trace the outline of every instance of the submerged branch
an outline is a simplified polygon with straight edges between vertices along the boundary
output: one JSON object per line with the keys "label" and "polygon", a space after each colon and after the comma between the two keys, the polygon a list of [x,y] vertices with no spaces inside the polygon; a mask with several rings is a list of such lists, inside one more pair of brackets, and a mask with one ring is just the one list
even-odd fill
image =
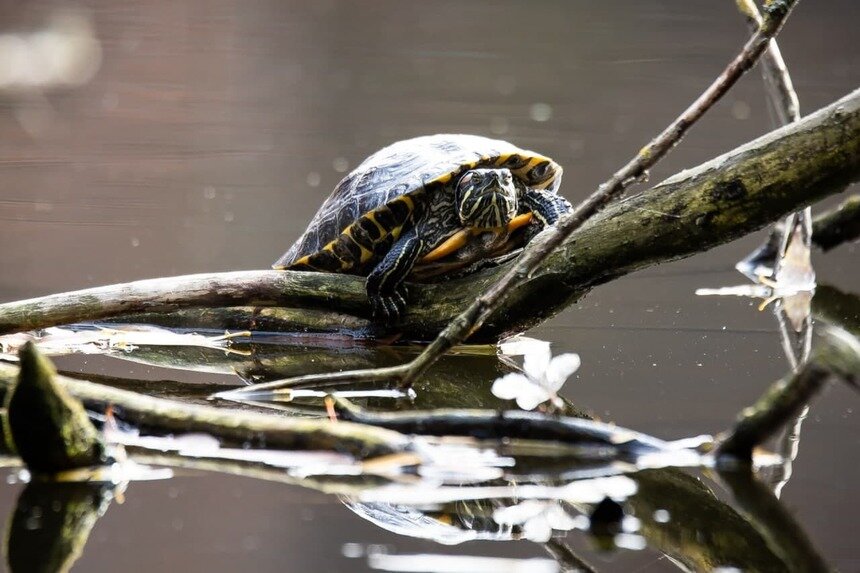
{"label": "submerged branch", "polygon": [[[409,440],[396,432],[344,422],[335,424],[321,419],[290,419],[279,416],[211,406],[194,405],[152,397],[95,383],[59,376],[55,379],[74,397],[81,401],[90,410],[103,411],[110,405],[116,417],[141,428],[162,433],[205,433],[232,444],[256,444],[275,449],[303,450],[322,450],[345,453],[360,459],[402,451],[409,446]],[[13,387],[18,368],[0,362],[0,394],[5,394]]]}
{"label": "submerged branch", "polygon": [[782,559],[786,571],[799,573],[812,571],[823,572],[832,570],[820,554],[797,521],[771,491],[753,475],[751,468],[738,468],[732,471],[721,470],[719,476],[728,486],[741,510],[747,517],[748,522],[759,532],[769,548]]}
{"label": "submerged branch", "polygon": [[474,409],[438,409],[426,411],[396,412],[370,412],[361,409],[342,398],[333,398],[333,404],[339,418],[352,422],[384,428],[407,434],[442,436],[463,436],[483,440],[502,440],[517,439],[556,442],[569,445],[602,448],[601,456],[621,457],[665,450],[669,447],[666,442],[613,425],[580,418],[547,415],[542,413],[518,410],[499,411]]}
{"label": "submerged branch", "polygon": [[813,220],[813,243],[825,252],[844,243],[853,241],[860,238],[860,195],[852,195],[834,209],[819,214]]}
{"label": "submerged branch", "polygon": [[776,383],[753,405],[744,409],[734,427],[718,440],[717,455],[747,461],[751,459],[753,449],[783,428],[786,421],[797,415],[809,401],[830,379],[835,377],[856,385],[860,370],[860,341],[849,333],[835,326],[819,328],[819,340],[807,363],[788,377]]}

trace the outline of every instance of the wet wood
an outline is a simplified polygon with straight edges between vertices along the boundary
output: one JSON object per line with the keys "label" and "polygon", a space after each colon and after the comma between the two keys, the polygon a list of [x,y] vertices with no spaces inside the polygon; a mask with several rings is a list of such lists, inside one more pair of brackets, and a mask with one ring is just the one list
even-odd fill
{"label": "wet wood", "polygon": [[515,439],[556,442],[583,447],[582,458],[592,455],[617,459],[636,456],[651,452],[666,451],[667,443],[652,437],[613,425],[576,417],[547,415],[543,413],[518,410],[440,409],[420,411],[390,412],[371,412],[360,409],[347,400],[335,398],[333,403],[339,419],[393,430],[406,434],[471,437],[480,440],[502,440]]}
{"label": "wet wood", "polygon": [[719,475],[723,482],[729,487],[737,504],[751,526],[757,530],[765,541],[764,545],[781,558],[785,571],[798,573],[835,571],[824,559],[791,513],[768,488],[765,484],[758,480],[749,468],[740,468],[734,471],[721,470]]}
{"label": "wet wood", "polygon": [[5,420],[9,432],[4,432],[17,453],[33,473],[51,475],[74,469],[101,465],[107,462],[105,446],[99,433],[90,421],[82,405],[68,394],[64,387],[58,383],[56,372],[51,362],[39,353],[33,343],[28,342],[19,353],[20,370],[16,378],[8,381],[11,388],[6,394],[5,404],[7,412]]}
{"label": "wet wood", "polygon": [[860,236],[860,195],[852,195],[835,208],[817,215],[813,220],[813,243],[825,252],[842,244],[857,240]]}
{"label": "wet wood", "polygon": [[860,378],[860,341],[850,333],[836,326],[819,326],[816,344],[808,361],[797,371],[776,383],[754,404],[744,409],[733,427],[718,438],[717,457],[731,464],[736,461],[747,463],[751,461],[753,449],[762,444],[784,427],[786,421],[797,415],[831,378],[857,385]]}
{"label": "wet wood", "polygon": [[[234,408],[194,405],[152,397],[95,383],[56,376],[56,381],[72,396],[91,409],[102,412],[110,405],[118,418],[152,433],[206,433],[234,445],[264,446],[273,449],[304,450],[322,450],[346,453],[360,459],[401,451],[409,446],[409,440],[398,433],[383,429],[342,422],[337,424],[317,419],[289,419],[282,416],[244,411]],[[14,366],[0,363],[0,389],[5,394],[13,387],[18,369]]]}
{"label": "wet wood", "polygon": [[[529,278],[519,284],[501,307],[489,317],[470,340],[489,340],[528,328],[552,316],[593,287],[647,266],[689,256],[732,240],[774,222],[786,214],[836,192],[860,176],[860,89],[818,112],[697,167],[684,171],[643,193],[605,208],[570,235]],[[0,305],[0,334],[141,312],[167,312],[187,308],[249,305],[255,307],[278,306],[287,308],[263,309],[269,327],[283,327],[294,331],[335,332],[362,337],[384,336],[403,332],[413,339],[432,338],[515,265],[516,261],[463,278],[432,284],[411,286],[410,307],[402,323],[393,332],[371,325],[363,278],[328,274],[276,271],[246,271],[183,276],[113,285]],[[256,326],[254,312],[229,311],[247,318],[246,328]],[[193,317],[185,312],[186,326]]]}

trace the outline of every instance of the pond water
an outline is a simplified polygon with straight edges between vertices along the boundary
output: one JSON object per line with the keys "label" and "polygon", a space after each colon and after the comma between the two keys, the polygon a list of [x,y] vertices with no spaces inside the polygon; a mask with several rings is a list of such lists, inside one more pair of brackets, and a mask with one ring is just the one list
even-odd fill
{"label": "pond water", "polygon": [[[573,202],[582,199],[682,110],[737,51],[748,33],[732,1],[550,2],[274,1],[79,2],[0,3],[0,55],[32,66],[31,73],[0,64],[0,301],[150,277],[267,267],[291,244],[336,182],[370,153],[395,140],[436,132],[465,132],[503,138],[550,155],[566,168],[562,192]],[[696,288],[743,283],[733,265],[763,239],[760,233],[685,260],[642,271],[605,285],[528,335],[552,342],[554,353],[577,352],[583,365],[565,386],[564,398],[598,418],[669,440],[721,431],[772,382],[789,372],[774,315],[746,298],[695,297]],[[338,498],[303,487],[217,473],[182,470],[171,480],[132,483],[97,523],[74,570],[293,571],[470,571],[559,570],[543,547],[531,542],[472,541],[453,546],[390,532],[349,510]],[[860,551],[857,547],[860,422],[857,392],[834,384],[812,405],[782,502],[826,561],[840,571],[860,571]],[[800,3],[779,39],[805,112],[836,100],[860,84],[860,55],[856,35],[860,6],[855,0]],[[651,175],[652,182],[711,158],[773,128],[757,71],[737,85]],[[63,370],[149,381],[140,387],[156,389],[161,380],[182,382],[184,394],[205,398],[213,384],[235,383],[229,374],[183,372],[105,357],[58,358]],[[651,537],[647,548],[600,551],[583,532],[572,531],[565,540],[598,571],[674,571],[679,567]],[[860,274],[856,243],[813,258],[820,283],[858,294]],[[484,386],[503,370],[494,356],[452,357],[439,368]],[[49,45],[51,33],[72,35],[77,52],[50,67],[21,55],[26,46]],[[423,560],[417,553],[541,560],[520,563]],[[701,540],[720,524],[689,514],[691,538]],[[23,485],[0,487],[0,515],[10,514]],[[708,474],[691,473],[728,503],[733,497]],[[340,358],[321,355],[313,368],[338,367]]]}

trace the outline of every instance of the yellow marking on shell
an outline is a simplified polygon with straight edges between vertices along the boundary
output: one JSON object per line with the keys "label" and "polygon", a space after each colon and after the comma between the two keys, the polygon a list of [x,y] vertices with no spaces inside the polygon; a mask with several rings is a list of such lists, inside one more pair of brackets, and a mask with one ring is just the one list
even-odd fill
{"label": "yellow marking on shell", "polygon": [[371,259],[374,254],[363,245],[353,236],[352,231],[356,224],[354,223],[345,228],[342,234],[348,237],[355,245],[359,247],[360,251],[360,262],[364,263]]}
{"label": "yellow marking on shell", "polygon": [[533,156],[529,161],[523,169],[527,172],[542,162],[546,160],[545,158],[538,156]]}
{"label": "yellow marking on shell", "polygon": [[523,181],[526,181],[526,177],[529,171],[533,165],[532,164],[537,160],[531,159],[521,167],[511,170],[513,174]]}
{"label": "yellow marking on shell", "polygon": [[398,226],[391,230],[390,234],[393,236],[394,240],[398,239],[402,231],[402,226]]}
{"label": "yellow marking on shell", "polygon": [[403,202],[407,204],[410,211],[410,212],[414,211],[415,206],[413,200],[410,196],[406,195],[403,195],[394,200]]}
{"label": "yellow marking on shell", "polygon": [[273,264],[273,269],[278,270],[286,270],[292,267],[303,265],[312,266],[309,261],[311,255],[306,255],[288,265],[274,266]]}
{"label": "yellow marking on shell", "polygon": [[361,251],[360,260],[361,263],[364,263],[370,260],[373,256],[373,252],[361,245],[358,245]]}
{"label": "yellow marking on shell", "polygon": [[366,215],[367,220],[368,219],[376,226],[380,233],[380,238],[376,242],[384,238],[390,232],[382,226],[375,218],[375,213],[371,212]]}
{"label": "yellow marking on shell", "polygon": [[339,237],[325,245],[322,250],[331,253],[340,264],[339,270],[350,270],[353,266],[352,262],[343,259],[334,252],[334,247],[337,242]]}

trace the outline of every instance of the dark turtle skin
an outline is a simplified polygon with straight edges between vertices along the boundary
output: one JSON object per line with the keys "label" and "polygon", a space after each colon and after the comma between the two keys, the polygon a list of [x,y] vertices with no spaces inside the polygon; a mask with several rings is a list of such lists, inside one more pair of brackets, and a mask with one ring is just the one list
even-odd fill
{"label": "dark turtle skin", "polygon": [[571,209],[570,203],[556,193],[561,181],[562,168],[548,157],[521,149],[507,142],[473,135],[439,134],[397,142],[373,154],[341,181],[319,209],[304,233],[274,265],[275,269],[347,273],[368,277],[366,286],[376,319],[387,324],[395,323],[406,308],[406,292],[404,282],[418,261],[462,229],[496,232],[504,241],[506,225],[518,214],[532,213],[532,232],[552,223]]}

